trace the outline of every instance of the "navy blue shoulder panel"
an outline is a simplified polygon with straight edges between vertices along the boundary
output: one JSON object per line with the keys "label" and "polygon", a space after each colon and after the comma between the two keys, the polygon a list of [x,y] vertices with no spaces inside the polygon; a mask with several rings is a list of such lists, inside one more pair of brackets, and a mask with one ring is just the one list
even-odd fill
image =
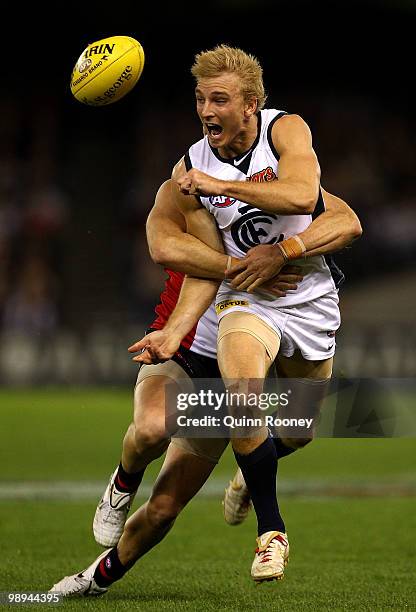
{"label": "navy blue shoulder panel", "polygon": [[[337,289],[344,283],[345,279],[345,275],[335,262],[333,255],[324,255],[325,261],[329,269],[335,285]],[[316,219],[317,217],[325,211],[325,204],[322,193],[322,189],[320,186],[319,192],[318,199],[314,210],[312,214],[312,220]]]}
{"label": "navy blue shoulder panel", "polygon": [[267,129],[267,138],[269,146],[275,157],[278,162],[280,158],[280,157],[273,143],[272,138],[272,134],[271,136],[272,129],[277,120],[281,118],[282,116],[290,114],[284,111],[283,111],[279,113],[271,120]]}
{"label": "navy blue shoulder panel", "polygon": [[184,159],[187,172],[188,171],[192,169],[192,164],[190,158],[189,151],[187,151],[184,157]]}

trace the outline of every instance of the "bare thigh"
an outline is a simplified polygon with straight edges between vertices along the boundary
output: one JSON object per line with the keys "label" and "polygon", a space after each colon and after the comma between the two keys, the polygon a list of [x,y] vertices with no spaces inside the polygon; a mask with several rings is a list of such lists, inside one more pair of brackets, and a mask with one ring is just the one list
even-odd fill
{"label": "bare thigh", "polygon": [[301,428],[281,427],[277,432],[287,446],[298,448],[305,445],[313,439],[323,401],[327,392],[332,372],[333,358],[317,361],[306,360],[298,350],[291,358],[279,356],[275,361],[277,376],[281,378],[292,379],[290,386],[292,392],[288,406],[281,413],[281,417],[295,417],[299,419],[313,419],[313,425],[308,428]]}
{"label": "bare thigh", "polygon": [[[221,335],[221,324],[226,318],[228,325],[231,319],[227,318],[241,313],[231,313],[221,321],[220,325],[217,358],[220,371],[227,389],[231,392],[237,394],[258,394],[262,392],[264,381],[272,361],[267,352],[266,347],[258,337],[252,335],[246,331],[240,329],[232,330],[229,326],[227,335]],[[241,430],[232,430],[231,433],[237,435],[231,439],[234,450],[242,454],[248,454],[260,445],[266,438],[268,434],[265,426],[255,431],[249,431],[242,437]],[[232,416],[245,416],[250,417],[251,412],[249,407],[238,404],[231,407]],[[250,315],[245,319],[249,322]]]}
{"label": "bare thigh", "polygon": [[300,351],[295,351],[294,355],[291,357],[278,356],[275,362],[278,376],[286,378],[307,378],[323,380],[330,378],[332,374],[333,362],[333,357],[325,360],[316,361],[306,360],[303,356]]}

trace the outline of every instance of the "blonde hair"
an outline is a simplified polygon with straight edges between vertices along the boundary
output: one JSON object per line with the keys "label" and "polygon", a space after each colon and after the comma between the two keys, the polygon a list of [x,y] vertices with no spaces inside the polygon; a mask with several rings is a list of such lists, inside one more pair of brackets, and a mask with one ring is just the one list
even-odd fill
{"label": "blonde hair", "polygon": [[255,56],[248,54],[239,48],[235,48],[222,44],[211,50],[205,51],[196,55],[194,63],[191,69],[192,74],[197,82],[202,78],[208,78],[217,76],[224,72],[235,73],[240,77],[241,83],[241,89],[245,102],[255,97],[258,103],[257,110],[261,110],[264,106],[267,97],[265,93],[263,82],[263,71],[259,62]]}

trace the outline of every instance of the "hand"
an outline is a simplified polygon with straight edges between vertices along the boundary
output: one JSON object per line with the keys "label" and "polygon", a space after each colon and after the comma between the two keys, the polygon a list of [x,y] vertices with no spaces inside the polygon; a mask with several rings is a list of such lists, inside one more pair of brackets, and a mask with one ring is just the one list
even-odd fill
{"label": "hand", "polygon": [[301,267],[286,265],[276,276],[270,279],[257,288],[258,293],[264,292],[271,294],[275,297],[285,297],[288,290],[295,290],[298,288],[298,284],[302,281],[304,276]]}
{"label": "hand", "polygon": [[177,179],[177,183],[182,193],[186,195],[197,195],[210,196],[223,195],[226,182],[215,178],[193,167],[191,170]]}
{"label": "hand", "polygon": [[153,364],[162,363],[170,359],[178,349],[182,338],[177,337],[165,330],[157,330],[148,334],[128,348],[129,353],[135,353],[141,351],[139,355],[133,357],[133,361],[146,364]]}
{"label": "hand", "polygon": [[232,277],[231,286],[238,290],[244,290],[250,293],[267,281],[277,275],[285,264],[285,260],[281,251],[277,245],[259,245],[250,249],[247,253],[245,257],[232,266],[225,275],[227,279]]}

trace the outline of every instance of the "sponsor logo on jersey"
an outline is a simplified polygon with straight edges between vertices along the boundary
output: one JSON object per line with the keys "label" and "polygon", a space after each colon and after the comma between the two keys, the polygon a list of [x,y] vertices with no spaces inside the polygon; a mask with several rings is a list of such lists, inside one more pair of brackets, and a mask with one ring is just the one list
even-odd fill
{"label": "sponsor logo on jersey", "polygon": [[228,207],[232,205],[236,202],[236,199],[225,196],[211,196],[210,195],[209,200],[212,206],[219,208],[223,208]]}
{"label": "sponsor logo on jersey", "polygon": [[217,315],[218,315],[225,310],[231,307],[238,306],[250,306],[250,303],[246,300],[225,300],[215,305],[215,307]]}
{"label": "sponsor logo on jersey", "polygon": [[255,182],[266,182],[271,181],[276,179],[277,177],[272,167],[268,165],[268,167],[257,172],[247,178],[248,181]]}
{"label": "sponsor logo on jersey", "polygon": [[231,230],[231,234],[236,245],[241,251],[246,252],[250,249],[260,244],[274,244],[280,241],[285,237],[282,233],[278,236],[270,236],[270,231],[274,221],[278,219],[277,215],[271,213],[267,213],[248,205],[245,205],[240,207],[238,212],[242,215],[232,226]]}

